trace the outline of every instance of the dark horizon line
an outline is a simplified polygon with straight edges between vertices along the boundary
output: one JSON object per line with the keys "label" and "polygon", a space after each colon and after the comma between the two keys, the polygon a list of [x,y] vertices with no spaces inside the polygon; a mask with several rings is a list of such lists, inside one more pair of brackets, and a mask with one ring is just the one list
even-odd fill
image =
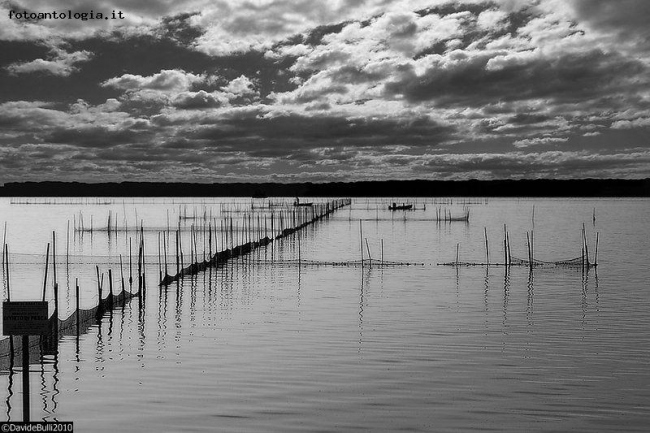
{"label": "dark horizon line", "polygon": [[54,181],[32,182],[9,182],[0,187],[0,197],[20,196],[27,197],[81,197],[90,196],[113,197],[297,197],[443,197],[461,196],[482,197],[650,197],[650,178],[640,179],[600,179],[586,178],[580,179],[463,180],[456,181],[444,180],[398,180],[378,181],[273,183],[269,182],[246,183],[242,182],[219,183],[159,182],[123,182],[93,183]]}

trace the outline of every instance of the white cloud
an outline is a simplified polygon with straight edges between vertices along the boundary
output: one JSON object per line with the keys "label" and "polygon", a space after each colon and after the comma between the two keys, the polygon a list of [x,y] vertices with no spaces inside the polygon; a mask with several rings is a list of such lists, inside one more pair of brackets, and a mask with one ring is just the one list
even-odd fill
{"label": "white cloud", "polygon": [[219,107],[228,104],[228,98],[220,92],[207,92],[203,90],[196,92],[184,92],[176,95],[172,101],[172,106],[183,109],[201,109]]}
{"label": "white cloud", "polygon": [[258,93],[255,89],[255,84],[247,77],[241,74],[241,76],[233,80],[227,85],[221,88],[223,91],[227,93],[232,95],[232,97],[248,96],[258,94]]}
{"label": "white cloud", "polygon": [[496,71],[523,65],[525,65],[536,59],[540,58],[539,51],[535,50],[531,51],[511,52],[497,55],[488,60],[485,68],[489,71]]}
{"label": "white cloud", "polygon": [[274,50],[269,50],[265,53],[265,57],[276,60],[288,56],[302,56],[306,55],[314,49],[306,45],[302,44],[297,44],[295,45],[287,45],[281,46]]}
{"label": "white cloud", "polygon": [[503,20],[507,18],[507,14],[505,12],[496,10],[489,10],[481,13],[478,18],[477,21],[478,26],[484,29],[489,30],[500,28],[499,27]]}
{"label": "white cloud", "polygon": [[38,101],[13,101],[0,104],[0,121],[8,125],[5,129],[20,133],[34,134],[58,128],[79,128],[101,126],[117,130],[127,122],[134,120],[128,113],[119,111],[120,103],[114,99],[108,99],[105,103],[94,106],[81,99],[70,105],[67,111],[54,108],[54,105]]}
{"label": "white cloud", "polygon": [[52,58],[48,60],[42,59],[38,59],[28,62],[14,63],[6,67],[9,73],[14,74],[42,72],[60,76],[68,76],[79,70],[76,64],[89,61],[93,55],[87,51],[78,51],[69,53],[59,48],[51,48]]}
{"label": "white cloud", "polygon": [[639,118],[632,120],[621,120],[614,122],[611,126],[612,129],[628,129],[637,128],[650,127],[650,118]]}
{"label": "white cloud", "polygon": [[140,75],[126,74],[106,80],[101,85],[105,87],[112,87],[124,90],[137,90],[146,89],[164,92],[176,92],[189,90],[192,85],[206,80],[206,76],[193,74],[180,69],[174,69],[172,70],[163,70],[159,73],[145,77]]}
{"label": "white cloud", "polygon": [[536,145],[567,142],[569,138],[565,137],[536,137],[538,138],[524,139],[513,141],[513,145],[518,148],[523,148]]}

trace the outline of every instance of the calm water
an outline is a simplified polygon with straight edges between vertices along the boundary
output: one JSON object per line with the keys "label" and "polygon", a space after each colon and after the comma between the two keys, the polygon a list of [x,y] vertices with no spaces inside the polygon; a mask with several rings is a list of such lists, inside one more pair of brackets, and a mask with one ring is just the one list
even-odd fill
{"label": "calm water", "polygon": [[[109,210],[122,228],[144,222],[147,251],[147,288],[144,313],[139,315],[137,300],[104,316],[85,333],[61,338],[57,353],[36,358],[31,365],[31,419],[75,421],[76,431],[228,431],[249,432],[326,431],[646,431],[650,422],[650,265],[650,200],[644,199],[418,199],[415,211],[386,211],[389,200],[358,199],[326,220],[305,228],[299,237],[289,238],[237,260],[165,288],[158,288],[158,232],[178,225],[180,215],[231,215],[236,221],[252,200],[112,199],[108,205],[93,198],[84,201],[61,199],[0,200],[0,222],[7,222],[12,300],[41,298],[46,246],[56,231],[58,280],[62,293],[62,317],[74,309],[74,280],[80,281],[82,307],[90,308],[97,302],[95,264],[119,274],[119,255],[128,273],[129,238],[136,233],[74,232],[83,213],[84,226],[105,227]],[[573,258],[581,255],[581,231],[584,223],[593,259],[595,233],[599,232],[598,270],[510,267],[450,267],[437,264],[456,260],[457,246],[461,261],[485,262],[484,230],[488,233],[491,262],[503,262],[503,224],[507,224],[513,256],[526,258],[526,232],[532,230],[534,209],[535,258],[548,261]],[[0,419],[22,420],[21,368],[3,369],[0,379],[0,398],[5,404]],[[389,267],[332,265],[360,260],[360,219],[362,223],[364,255],[383,259],[403,264]],[[436,207],[460,214],[465,202],[471,213],[470,222],[435,223]],[[188,217],[180,221],[184,229],[198,220]],[[184,231],[184,245],[189,245],[189,232]],[[203,239],[197,236],[198,251],[202,251]]]}

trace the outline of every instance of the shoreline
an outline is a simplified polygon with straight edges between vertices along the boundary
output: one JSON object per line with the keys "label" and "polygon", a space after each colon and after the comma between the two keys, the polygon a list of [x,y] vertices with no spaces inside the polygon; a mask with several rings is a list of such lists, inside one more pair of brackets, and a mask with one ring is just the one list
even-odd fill
{"label": "shoreline", "polygon": [[481,181],[477,180],[455,181],[405,180],[316,183],[196,183],[132,182],[108,183],[52,182],[35,182],[7,183],[0,188],[0,197],[222,197],[434,197],[642,197],[650,197],[650,178],[629,180],[622,179],[530,180],[499,180]]}

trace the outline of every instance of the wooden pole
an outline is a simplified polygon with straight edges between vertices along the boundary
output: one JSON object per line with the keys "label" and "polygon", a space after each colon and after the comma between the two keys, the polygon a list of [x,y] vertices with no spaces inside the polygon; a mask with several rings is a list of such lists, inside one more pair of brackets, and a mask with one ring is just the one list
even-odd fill
{"label": "wooden pole", "polygon": [[162,273],[162,269],[161,248],[161,235],[159,231],[158,233],[158,252],[159,276],[160,276],[159,280],[162,281],[163,277]]}
{"label": "wooden pole", "polygon": [[58,312],[59,300],[58,287],[58,283],[54,283],[54,302],[55,306],[54,311],[54,324],[55,330],[54,334],[58,340]]}
{"label": "wooden pole", "polygon": [[212,223],[211,220],[208,224],[208,229],[209,235],[208,233],[209,250],[208,254],[211,261],[212,259]]}
{"label": "wooden pole", "polygon": [[529,268],[532,269],[533,265],[532,259],[531,244],[529,236],[529,234],[528,232],[526,233],[527,239],[528,258],[529,262]]}
{"label": "wooden pole", "polygon": [[179,258],[179,232],[177,229],[176,234],[176,273],[178,276],[180,272],[179,265],[180,267]]}
{"label": "wooden pole", "polygon": [[6,272],[7,293],[7,301],[11,301],[10,292],[10,281],[9,262],[9,258],[8,245],[5,244],[4,248],[6,252],[5,254],[6,256],[5,260]]}
{"label": "wooden pole", "polygon": [[587,266],[591,265],[590,264],[589,260],[588,245],[586,237],[586,231],[584,223],[583,224],[583,237],[584,241],[585,257]]}
{"label": "wooden pole", "polygon": [[189,240],[190,246],[190,265],[194,263],[194,259],[193,240],[193,230],[194,226],[192,223],[190,226],[190,242]]}
{"label": "wooden pole", "polygon": [[165,267],[164,268],[165,276],[169,275],[168,274],[168,270],[167,253],[167,243],[166,238],[167,237],[163,236],[163,245],[164,263]]}
{"label": "wooden pole", "polygon": [[99,268],[97,264],[96,269],[97,277],[98,297],[98,305],[101,309],[102,297],[102,280],[101,282],[100,277]]}
{"label": "wooden pole", "polygon": [[53,272],[54,284],[55,286],[57,282],[56,267],[56,235],[54,231],[53,232],[53,240],[52,244],[53,244],[52,250],[53,262],[52,261],[53,268]]}
{"label": "wooden pole", "polygon": [[504,226],[504,239],[503,243],[504,247],[504,265],[507,266],[508,264],[508,257],[507,238],[507,229],[505,223]]}
{"label": "wooden pole", "polygon": [[140,239],[140,242],[138,254],[138,293],[140,298],[140,302],[141,304],[142,294],[142,262],[143,258],[142,247],[142,239]]}
{"label": "wooden pole", "polygon": [[125,284],[123,268],[122,256],[120,253],[120,273],[121,279],[122,293],[122,297],[124,301],[126,293],[125,287]]}
{"label": "wooden pole", "polygon": [[182,245],[182,234],[179,229],[178,242],[178,247],[180,259],[181,267],[181,272],[184,267],[184,259]]}
{"label": "wooden pole", "polygon": [[5,287],[5,277],[6,279],[5,270],[6,272],[5,265],[5,245],[3,242],[2,249],[2,275],[3,291]]}
{"label": "wooden pole", "polygon": [[365,242],[368,254],[370,266],[372,266],[372,259],[371,254],[370,252],[368,242],[366,237]]}
{"label": "wooden pole", "polygon": [[489,255],[489,247],[488,238],[487,229],[488,228],[484,227],[485,246],[486,252],[486,262],[488,266],[490,264]]}
{"label": "wooden pole", "polygon": [[42,301],[45,301],[46,295],[46,290],[47,278],[49,263],[49,253],[50,245],[48,242],[46,252],[46,264],[44,274],[44,283],[43,288]]}
{"label": "wooden pole", "polygon": [[70,228],[69,219],[67,222],[67,228],[66,247],[66,266],[69,267],[69,246],[70,242],[69,241]]}
{"label": "wooden pole", "polygon": [[22,335],[22,352],[23,358],[22,362],[23,394],[23,422],[30,422],[30,413],[29,394],[30,390],[29,377],[29,335]]}
{"label": "wooden pole", "polygon": [[143,227],[143,223],[141,223],[141,236],[142,258],[142,289],[141,296],[145,296],[146,284],[146,275],[145,256],[146,258],[145,251],[145,244]]}
{"label": "wooden pole", "polygon": [[198,254],[197,235],[196,230],[193,230],[193,234],[194,250],[194,259],[193,263],[198,263]]}
{"label": "wooden pole", "polygon": [[360,218],[359,222],[360,226],[360,244],[361,262],[361,266],[363,267],[364,256],[363,253],[363,236],[362,225],[362,221]]}
{"label": "wooden pole", "polygon": [[112,308],[113,306],[113,289],[112,270],[110,269],[108,270],[109,288],[109,308]]}
{"label": "wooden pole", "polygon": [[76,306],[75,310],[76,316],[76,330],[77,336],[79,335],[80,327],[79,319],[80,301],[80,291],[78,282],[78,278],[76,278],[75,281],[75,300]]}
{"label": "wooden pole", "polygon": [[534,262],[534,232],[535,231],[531,230],[530,239],[530,246],[531,262]]}
{"label": "wooden pole", "polygon": [[[132,269],[132,240],[130,236],[129,238],[129,282],[130,290],[132,291],[133,278]],[[137,230],[136,232],[136,238],[137,236]]]}

